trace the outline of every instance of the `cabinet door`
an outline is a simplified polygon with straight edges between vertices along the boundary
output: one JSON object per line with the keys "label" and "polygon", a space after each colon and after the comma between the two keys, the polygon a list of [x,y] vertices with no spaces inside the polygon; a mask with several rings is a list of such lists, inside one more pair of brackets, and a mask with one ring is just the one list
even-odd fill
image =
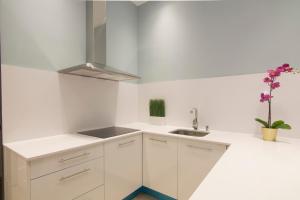
{"label": "cabinet door", "polygon": [[160,136],[156,135],[148,134],[144,134],[143,145],[143,184],[147,187],[177,199],[177,140],[176,138]]}
{"label": "cabinet door", "polygon": [[105,144],[104,148],[105,154],[105,200],[113,200],[122,199],[137,189],[142,186],[142,135],[137,135],[139,136],[130,137],[123,139],[113,141]]}
{"label": "cabinet door", "polygon": [[225,145],[208,142],[195,141],[189,140],[180,140],[179,144],[178,159],[178,200],[188,200],[189,198],[212,168],[225,151],[226,147]]}

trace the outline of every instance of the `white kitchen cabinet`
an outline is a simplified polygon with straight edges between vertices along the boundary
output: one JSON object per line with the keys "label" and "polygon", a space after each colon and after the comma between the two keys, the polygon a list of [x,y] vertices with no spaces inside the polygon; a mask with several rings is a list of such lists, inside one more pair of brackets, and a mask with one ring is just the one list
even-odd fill
{"label": "white kitchen cabinet", "polygon": [[143,140],[143,185],[147,187],[177,199],[177,139],[172,137],[160,136],[153,134],[144,133]]}
{"label": "white kitchen cabinet", "polygon": [[67,152],[55,154],[51,156],[43,158],[38,159],[31,161],[31,167],[30,165],[31,175],[31,179],[34,179],[43,176],[47,174],[51,174],[53,172],[61,170],[77,164],[85,162],[103,156],[103,145],[96,145],[91,147],[87,148],[80,149]]}
{"label": "white kitchen cabinet", "polygon": [[[27,160],[17,154],[9,149],[5,147],[5,200],[72,200],[84,194],[88,195],[88,192],[100,186],[104,186],[104,173],[103,144],[90,146],[53,154],[44,157],[31,160]],[[94,200],[96,198],[87,198],[90,200]]]}
{"label": "white kitchen cabinet", "polygon": [[4,148],[4,174],[5,200],[30,200],[30,167],[27,161],[23,158],[14,152],[8,149],[9,148]]}
{"label": "white kitchen cabinet", "polygon": [[179,140],[178,155],[178,200],[188,200],[192,194],[197,188],[218,160],[226,150],[226,145],[216,143],[182,139]]}
{"label": "white kitchen cabinet", "polygon": [[118,200],[122,199],[130,194],[140,187],[142,186],[142,134],[136,136],[124,138],[105,143],[104,149],[105,155],[105,200]]}
{"label": "white kitchen cabinet", "polygon": [[104,200],[104,186],[101,186],[93,190],[74,199],[75,200]]}
{"label": "white kitchen cabinet", "polygon": [[103,169],[103,158],[99,158],[94,160],[86,162],[82,164],[74,166],[58,172],[35,179],[31,181],[31,200],[54,200],[70,200],[92,189],[104,184]]}
{"label": "white kitchen cabinet", "polygon": [[227,146],[225,144],[195,140],[195,138],[187,139],[181,139],[177,137],[144,132],[144,133],[118,138],[108,141],[104,144],[93,145],[48,155],[29,160],[25,159],[9,149],[5,147],[5,189],[6,200],[104,200],[120,200],[127,196],[143,185],[154,190],[179,200],[188,200],[189,198],[225,151]]}

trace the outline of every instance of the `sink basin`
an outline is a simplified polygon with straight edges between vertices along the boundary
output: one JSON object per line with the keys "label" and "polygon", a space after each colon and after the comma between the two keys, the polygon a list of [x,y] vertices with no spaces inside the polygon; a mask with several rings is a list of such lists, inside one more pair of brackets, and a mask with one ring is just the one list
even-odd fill
{"label": "sink basin", "polygon": [[209,134],[210,133],[205,131],[189,130],[182,129],[178,129],[170,132],[169,133],[181,135],[192,136],[199,137],[203,137]]}

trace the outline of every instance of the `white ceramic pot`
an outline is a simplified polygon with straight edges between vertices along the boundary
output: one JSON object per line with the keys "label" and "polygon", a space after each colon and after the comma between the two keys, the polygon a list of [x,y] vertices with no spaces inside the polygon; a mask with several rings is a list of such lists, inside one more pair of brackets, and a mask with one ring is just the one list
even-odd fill
{"label": "white ceramic pot", "polygon": [[165,117],[158,117],[150,116],[149,120],[150,122],[150,124],[155,125],[166,125],[166,121]]}

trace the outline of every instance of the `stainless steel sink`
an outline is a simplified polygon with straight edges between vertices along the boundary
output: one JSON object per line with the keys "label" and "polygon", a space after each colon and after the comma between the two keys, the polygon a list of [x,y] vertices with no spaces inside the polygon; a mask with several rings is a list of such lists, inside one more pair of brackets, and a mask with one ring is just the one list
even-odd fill
{"label": "stainless steel sink", "polygon": [[182,129],[178,129],[170,132],[169,133],[181,135],[192,136],[199,137],[203,137],[209,134],[209,132],[204,131],[188,130]]}

